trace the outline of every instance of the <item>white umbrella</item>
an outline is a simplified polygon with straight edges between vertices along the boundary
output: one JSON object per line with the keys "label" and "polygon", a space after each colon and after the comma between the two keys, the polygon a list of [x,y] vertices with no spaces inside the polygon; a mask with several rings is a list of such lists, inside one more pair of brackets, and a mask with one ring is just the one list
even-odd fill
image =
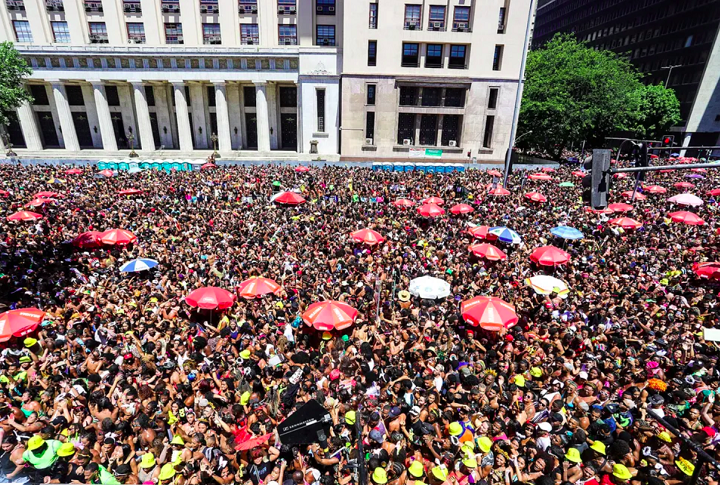
{"label": "white umbrella", "polygon": [[554,292],[558,294],[561,298],[566,298],[569,292],[569,288],[565,282],[552,276],[546,275],[536,275],[525,280],[526,283],[534,289],[537,294],[548,295]]}
{"label": "white umbrella", "polygon": [[410,283],[409,290],[412,295],[425,299],[432,299],[445,298],[451,294],[451,288],[449,283],[441,279],[429,276],[424,276],[419,278],[413,279]]}
{"label": "white umbrella", "polygon": [[695,207],[703,205],[703,200],[696,196],[692,194],[688,193],[682,193],[684,194],[679,194],[672,197],[668,200],[673,203],[680,205],[684,205],[691,206]]}

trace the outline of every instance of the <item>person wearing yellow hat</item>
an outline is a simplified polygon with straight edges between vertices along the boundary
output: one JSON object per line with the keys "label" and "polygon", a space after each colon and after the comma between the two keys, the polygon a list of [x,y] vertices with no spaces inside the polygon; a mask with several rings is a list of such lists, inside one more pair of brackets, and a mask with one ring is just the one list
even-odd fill
{"label": "person wearing yellow hat", "polygon": [[324,341],[328,341],[332,339],[332,333],[327,331],[324,331],[322,334],[322,340]]}
{"label": "person wearing yellow hat", "polygon": [[46,440],[40,435],[34,435],[29,440],[27,444],[26,450],[23,454],[23,459],[27,464],[31,466],[36,470],[42,470],[50,468],[58,459],[57,451],[61,447],[62,443],[57,440]]}
{"label": "person wearing yellow hat", "polygon": [[532,367],[530,370],[530,375],[534,378],[538,378],[542,377],[543,373],[541,368],[537,367]]}
{"label": "person wearing yellow hat", "polygon": [[176,434],[171,441],[172,451],[171,459],[170,462],[176,465],[184,461],[184,457],[186,449],[184,440],[182,438],[179,434]]}
{"label": "person wearing yellow hat", "polygon": [[626,466],[622,464],[616,463],[613,467],[612,475],[615,481],[620,483],[624,483],[632,478],[632,474]]}
{"label": "person wearing yellow hat", "polygon": [[675,462],[675,463],[679,470],[683,472],[686,476],[692,476],[695,470],[695,465],[685,458],[680,456]]}
{"label": "person wearing yellow hat", "polygon": [[345,417],[344,417],[346,425],[354,426],[356,422],[356,412],[352,410],[345,412]]}
{"label": "person wearing yellow hat", "polygon": [[153,453],[149,452],[142,455],[140,463],[139,463],[137,475],[140,483],[144,483],[149,481],[156,482],[160,474],[160,467],[158,467],[156,459]]}
{"label": "person wearing yellow hat", "polygon": [[431,485],[440,485],[444,483],[449,477],[450,473],[446,465],[442,464],[436,466],[431,469],[428,475],[428,479]]}
{"label": "person wearing yellow hat", "polygon": [[463,422],[454,421],[448,425],[448,432],[451,436],[451,440],[455,441],[461,444],[470,441],[474,440],[473,430]]}
{"label": "person wearing yellow hat", "polygon": [[166,463],[168,464],[163,465],[158,476],[159,483],[163,484],[167,484],[172,482],[176,474],[175,466],[171,463]]}
{"label": "person wearing yellow hat", "polygon": [[385,469],[381,467],[377,467],[372,473],[371,478],[373,483],[379,485],[383,485],[388,482],[387,475]]}
{"label": "person wearing yellow hat", "polygon": [[475,457],[469,457],[461,460],[460,463],[458,475],[458,482],[463,483],[476,483],[482,478],[478,470],[479,463]]}
{"label": "person wearing yellow hat", "polygon": [[601,455],[605,456],[606,454],[606,447],[604,443],[600,441],[594,441],[590,447],[590,448]]}
{"label": "person wearing yellow hat", "polygon": [[670,434],[666,431],[662,431],[656,436],[661,440],[668,443],[672,443],[672,438]]}
{"label": "person wearing yellow hat", "polygon": [[239,353],[240,358],[244,360],[246,360],[250,359],[251,355],[251,351],[249,349],[245,349]]}
{"label": "person wearing yellow hat", "polygon": [[423,483],[421,479],[425,473],[424,467],[420,460],[414,460],[408,468],[408,473],[413,479],[409,481],[413,481],[418,484]]}

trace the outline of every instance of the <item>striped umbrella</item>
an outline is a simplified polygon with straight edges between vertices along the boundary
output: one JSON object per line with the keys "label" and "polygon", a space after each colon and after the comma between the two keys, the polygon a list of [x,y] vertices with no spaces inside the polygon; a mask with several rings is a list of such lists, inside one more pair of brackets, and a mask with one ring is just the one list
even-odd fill
{"label": "striped umbrella", "polygon": [[120,267],[120,271],[128,273],[131,272],[138,272],[148,270],[157,266],[158,262],[151,259],[147,259],[140,258],[129,261]]}
{"label": "striped umbrella", "polygon": [[518,244],[522,242],[522,240],[518,233],[506,227],[498,226],[499,227],[494,227],[489,230],[487,234],[494,236],[498,240],[502,242],[514,244]]}

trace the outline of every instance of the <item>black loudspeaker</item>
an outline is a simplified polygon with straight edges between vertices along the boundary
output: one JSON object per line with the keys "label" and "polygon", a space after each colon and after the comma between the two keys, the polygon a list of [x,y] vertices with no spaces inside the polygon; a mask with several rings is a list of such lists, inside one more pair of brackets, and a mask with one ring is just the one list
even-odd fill
{"label": "black loudspeaker", "polygon": [[317,400],[310,400],[294,413],[279,424],[277,429],[280,440],[282,444],[287,445],[317,443],[322,443],[325,447],[326,437],[330,435],[330,428],[332,424],[332,419],[328,411]]}

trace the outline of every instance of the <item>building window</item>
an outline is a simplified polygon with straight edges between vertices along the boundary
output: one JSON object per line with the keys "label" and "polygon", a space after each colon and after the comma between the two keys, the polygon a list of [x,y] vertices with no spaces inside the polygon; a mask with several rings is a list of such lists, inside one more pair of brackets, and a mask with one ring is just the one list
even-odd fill
{"label": "building window", "polygon": [[401,63],[402,67],[418,67],[419,55],[419,44],[415,43],[403,43],[403,48],[402,59]]}
{"label": "building window", "polygon": [[45,85],[29,85],[30,94],[32,95],[33,99],[33,105],[41,106],[46,106],[50,104]]}
{"label": "building window", "polygon": [[216,98],[215,87],[213,86],[207,86],[207,105],[210,107],[216,107]]}
{"label": "building window", "polygon": [[106,26],[104,22],[89,22],[89,38],[91,43],[108,43],[108,37],[107,30]]}
{"label": "building window", "polygon": [[238,11],[241,14],[257,14],[258,10],[257,0],[239,0]]}
{"label": "building window", "polygon": [[286,25],[279,25],[279,39],[280,45],[297,45],[297,25]]}
{"label": "building window", "polygon": [[161,4],[161,8],[163,13],[180,13],[179,0],[162,0]]}
{"label": "building window", "polygon": [[221,37],[220,24],[216,23],[203,23],[203,44],[221,44]]}
{"label": "building window", "polygon": [[498,21],[498,28],[497,33],[504,33],[505,29],[505,25],[506,9],[505,7],[500,7]]}
{"label": "building window", "polygon": [[246,45],[259,45],[259,31],[258,24],[241,24],[241,44]]}
{"label": "building window", "polygon": [[399,102],[400,106],[414,106],[417,104],[418,92],[418,88],[411,86],[400,86],[400,97]]}
{"label": "building window", "polygon": [[420,29],[421,21],[421,5],[405,5],[405,14],[404,29],[409,30],[416,30]]}
{"label": "building window", "polygon": [[367,142],[368,140],[370,145],[374,144],[374,134],[375,116],[375,112],[371,111],[366,113],[366,119],[365,136]]}
{"label": "building window", "polygon": [[445,30],[445,22],[446,6],[430,6],[429,19],[428,29],[433,30]]}
{"label": "building window", "polygon": [[67,22],[63,21],[52,21],[51,24],[55,43],[69,43],[70,39],[69,28]]}
{"label": "building window", "polygon": [[488,148],[492,148],[492,141],[494,124],[494,120],[495,116],[487,116],[483,141],[483,147]]}
{"label": "building window", "polygon": [[490,88],[489,92],[488,103],[488,109],[496,109],[497,107],[497,101],[499,92],[499,88]]}
{"label": "building window", "polygon": [[68,103],[71,106],[84,106],[84,99],[81,86],[75,85],[65,85],[66,94]]}
{"label": "building window", "polygon": [[316,30],[316,45],[331,46],[335,46],[335,25],[317,25]]}
{"label": "building window", "polygon": [[317,113],[317,128],[318,132],[323,133],[325,132],[325,89],[316,89]]}
{"label": "building window", "polygon": [[243,88],[244,106],[247,107],[256,107],[256,92],[254,86],[246,86]]}
{"label": "building window", "polygon": [[316,13],[320,15],[335,15],[336,5],[336,0],[316,0]]}
{"label": "building window", "polygon": [[182,23],[165,23],[165,38],[167,44],[182,44],[184,43],[182,31]]}
{"label": "building window", "polygon": [[377,54],[376,52],[377,48],[377,41],[373,40],[369,41],[368,42],[368,66],[376,66]]}
{"label": "building window", "polygon": [[144,44],[146,40],[145,38],[144,23],[127,23],[128,42],[138,44]]}
{"label": "building window", "polygon": [[398,122],[397,141],[398,145],[405,145],[407,144],[414,145],[415,133],[415,121],[416,115],[412,113],[399,113],[398,118]]}
{"label": "building window", "polygon": [[460,146],[459,132],[460,122],[460,115],[443,115],[441,146],[450,146],[452,141],[455,147]]}
{"label": "building window", "polygon": [[421,114],[421,120],[419,138],[420,145],[425,146],[435,146],[437,143],[438,119],[438,115],[434,114]]}
{"label": "building window", "polygon": [[123,2],[124,12],[131,13],[141,13],[142,11],[141,4],[139,0],[124,0]]}
{"label": "building window", "polygon": [[113,85],[105,85],[106,98],[109,106],[120,106],[119,95],[118,91],[117,86]]}
{"label": "building window", "polygon": [[219,14],[219,9],[218,0],[200,0],[200,14]]}
{"label": "building window", "polygon": [[462,45],[453,45],[450,50],[450,54],[449,63],[448,67],[452,69],[466,69],[466,46]]}
{"label": "building window", "polygon": [[369,29],[377,29],[378,23],[378,3],[369,3]]}
{"label": "building window", "polygon": [[465,97],[465,89],[461,88],[446,88],[444,106],[447,107],[464,107]]}
{"label": "building window", "polygon": [[87,12],[103,12],[103,8],[102,3],[100,0],[85,0],[84,5],[86,13]]}
{"label": "building window", "polygon": [[493,64],[492,68],[495,72],[501,70],[502,66],[503,46],[501,45],[496,45],[495,47],[493,60]]}
{"label": "building window", "polygon": [[374,106],[375,105],[376,97],[376,85],[374,84],[367,84],[367,89],[366,104],[370,106]]}
{"label": "building window", "polygon": [[422,100],[421,105],[427,107],[434,107],[441,106],[442,94],[442,88],[426,87],[422,91]]}
{"label": "building window", "polygon": [[466,32],[470,31],[469,27],[470,15],[470,7],[461,7],[457,6],[454,8],[453,25],[453,31]]}
{"label": "building window", "polygon": [[154,90],[153,86],[149,85],[145,85],[147,86],[144,86],[146,101],[149,107],[154,107],[156,106],[155,101]]}
{"label": "building window", "polygon": [[425,66],[427,68],[441,68],[443,64],[442,59],[443,44],[427,44],[427,51],[425,61],[426,61]]}
{"label": "building window", "polygon": [[25,9],[24,0],[6,0],[6,5],[8,10],[11,11],[17,10],[20,11],[25,11]]}
{"label": "building window", "polygon": [[281,86],[279,90],[280,108],[293,108],[297,107],[297,88],[293,86]]}
{"label": "building window", "polygon": [[64,7],[63,0],[46,0],[45,2],[47,12],[48,11],[64,11]]}
{"label": "building window", "polygon": [[22,43],[32,43],[33,39],[32,34],[30,29],[30,25],[28,21],[14,20],[13,24],[16,36],[17,42]]}
{"label": "building window", "polygon": [[687,37],[685,42],[684,47],[687,48],[691,46],[693,42],[693,36],[692,34]]}

